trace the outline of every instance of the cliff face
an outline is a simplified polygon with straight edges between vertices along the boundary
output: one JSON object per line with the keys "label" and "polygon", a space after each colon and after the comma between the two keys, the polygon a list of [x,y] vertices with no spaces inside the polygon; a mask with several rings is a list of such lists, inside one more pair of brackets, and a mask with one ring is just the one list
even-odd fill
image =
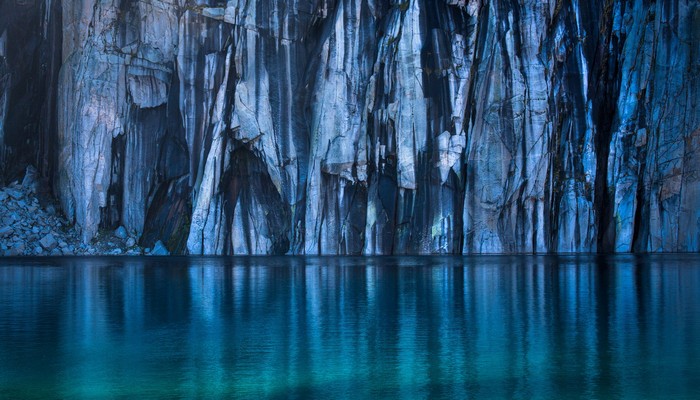
{"label": "cliff face", "polygon": [[700,251],[700,4],[692,0],[568,0],[383,0],[197,1],[181,0],[4,0],[0,5],[0,175],[6,182],[16,177],[26,163],[34,163],[52,183],[67,216],[75,222],[87,242],[102,228],[124,227],[140,236],[144,247],[162,239],[172,251],[196,254],[355,254],[637,251]]}

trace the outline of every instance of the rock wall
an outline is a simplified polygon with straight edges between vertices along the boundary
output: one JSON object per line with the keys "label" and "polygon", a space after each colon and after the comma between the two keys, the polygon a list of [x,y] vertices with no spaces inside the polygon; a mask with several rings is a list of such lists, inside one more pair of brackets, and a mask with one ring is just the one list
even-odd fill
{"label": "rock wall", "polygon": [[0,186],[22,178],[27,165],[39,166],[47,175],[56,170],[57,160],[55,128],[56,124],[58,73],[61,67],[61,21],[60,2],[32,0],[1,0],[0,5]]}
{"label": "rock wall", "polygon": [[700,3],[692,0],[649,1],[645,0],[288,0],[227,1],[207,0],[5,0],[0,9],[0,175],[7,182],[26,164],[33,162],[52,183],[66,213],[88,242],[100,230],[124,226],[147,247],[161,239],[171,251],[193,254],[346,254],[700,251]]}

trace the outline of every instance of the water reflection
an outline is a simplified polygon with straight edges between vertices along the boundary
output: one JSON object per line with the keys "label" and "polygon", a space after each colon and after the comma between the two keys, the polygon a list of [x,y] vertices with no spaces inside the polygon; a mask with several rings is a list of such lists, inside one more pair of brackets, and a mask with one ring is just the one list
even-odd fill
{"label": "water reflection", "polygon": [[357,397],[484,398],[521,397],[611,398],[622,397],[697,398],[700,394],[700,340],[700,256],[654,257],[518,257],[318,258],[131,258],[0,260],[0,397],[49,397],[160,396],[209,397],[213,396],[319,398]]}

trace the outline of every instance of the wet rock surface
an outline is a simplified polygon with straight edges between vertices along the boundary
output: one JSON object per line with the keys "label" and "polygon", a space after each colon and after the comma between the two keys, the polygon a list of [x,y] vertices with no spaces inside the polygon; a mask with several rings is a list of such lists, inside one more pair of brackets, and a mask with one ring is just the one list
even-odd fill
{"label": "wet rock surface", "polygon": [[[146,247],[190,254],[347,254],[700,251],[700,4],[696,1],[594,0],[588,1],[380,0],[227,0],[89,0],[0,2],[0,181],[19,179],[25,165],[35,163],[39,177],[46,179],[83,243],[122,227]],[[9,186],[5,195],[15,204],[18,194]]]}

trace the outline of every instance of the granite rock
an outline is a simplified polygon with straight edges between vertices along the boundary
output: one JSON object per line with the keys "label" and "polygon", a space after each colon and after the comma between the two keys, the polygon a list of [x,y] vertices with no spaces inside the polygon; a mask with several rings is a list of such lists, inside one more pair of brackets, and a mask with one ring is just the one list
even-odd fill
{"label": "granite rock", "polygon": [[157,241],[154,246],[154,247],[149,253],[150,255],[155,256],[165,256],[170,255],[170,253],[163,243],[161,241]]}
{"label": "granite rock", "polygon": [[50,251],[54,249],[58,244],[57,240],[55,238],[52,234],[47,234],[47,235],[40,239],[39,243],[40,243],[42,247],[48,251]]}
{"label": "granite rock", "polygon": [[18,178],[25,165],[39,159],[35,179],[49,179],[65,213],[87,244],[103,229],[126,228],[146,248],[159,242],[177,254],[385,254],[679,251],[700,251],[700,4],[695,1],[593,0],[589,1],[379,0],[226,0],[86,0],[81,2],[39,0],[30,2],[3,2],[0,6],[0,177],[5,182]]}
{"label": "granite rock", "polygon": [[128,236],[128,234],[126,230],[123,226],[119,226],[114,232],[114,235],[118,238],[122,239],[126,239]]}
{"label": "granite rock", "polygon": [[14,229],[8,226],[4,226],[6,227],[0,227],[0,237],[5,238],[10,236],[14,233]]}

